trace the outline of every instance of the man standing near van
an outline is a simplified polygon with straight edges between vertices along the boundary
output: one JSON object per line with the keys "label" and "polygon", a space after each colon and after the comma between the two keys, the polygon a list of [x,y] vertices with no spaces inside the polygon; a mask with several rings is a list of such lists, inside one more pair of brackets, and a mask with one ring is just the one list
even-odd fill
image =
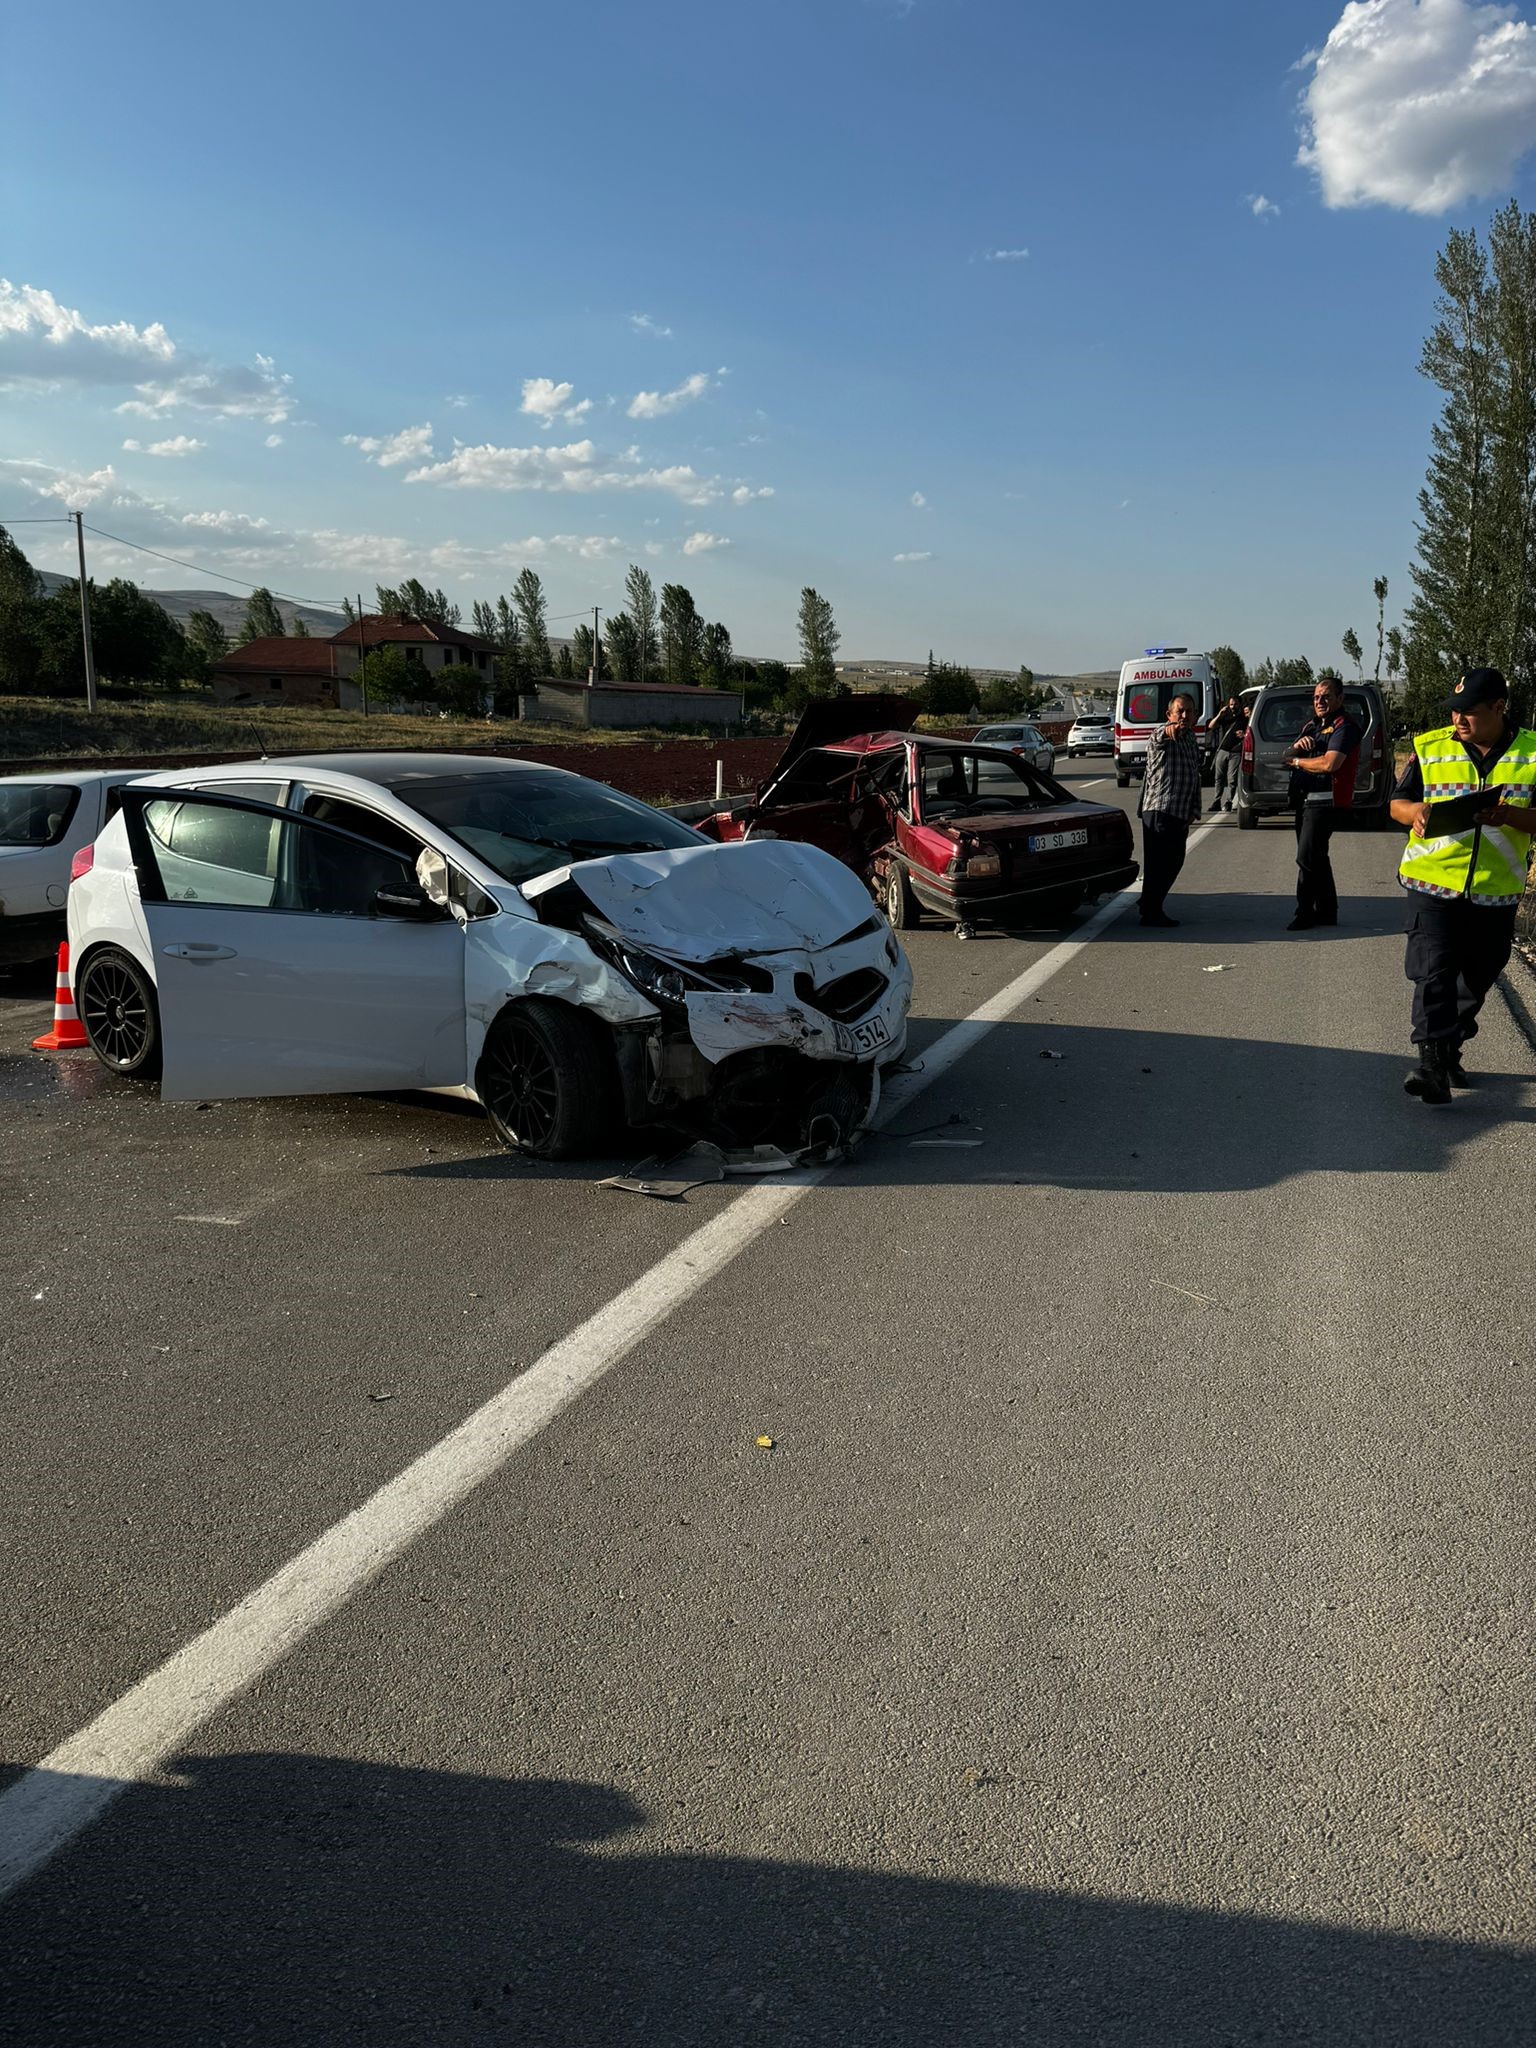
{"label": "man standing near van", "polygon": [[1222,709],[1211,722],[1210,731],[1214,740],[1214,788],[1211,808],[1213,814],[1224,810],[1231,811],[1236,808],[1244,736],[1247,729],[1247,710],[1235,691],[1229,693]]}
{"label": "man standing near van", "polygon": [[1392,817],[1409,831],[1398,876],[1410,899],[1405,972],[1414,986],[1411,1027],[1420,1062],[1404,1081],[1405,1090],[1428,1103],[1446,1104],[1452,1088],[1469,1087],[1460,1049],[1477,1031],[1477,1014],[1511,953],[1516,911],[1523,892],[1536,824],[1536,732],[1516,728],[1507,716],[1507,685],[1499,670],[1479,667],[1463,673],[1446,704],[1450,725],[1415,736],[1413,757],[1397,783],[1391,804]]}
{"label": "man standing near van", "polygon": [[1297,836],[1297,908],[1288,930],[1297,931],[1337,924],[1337,894],[1329,849],[1339,815],[1352,809],[1362,730],[1344,709],[1342,680],[1328,673],[1318,678],[1313,694],[1314,716],[1303,728],[1286,763],[1292,771],[1291,793]]}
{"label": "man standing near van", "polygon": [[1140,900],[1140,921],[1144,928],[1176,928],[1177,921],[1165,914],[1164,902],[1185,861],[1189,825],[1200,816],[1201,755],[1195,733],[1195,706],[1191,697],[1181,694],[1171,698],[1167,724],[1150,737],[1139,807],[1143,828],[1143,889]]}

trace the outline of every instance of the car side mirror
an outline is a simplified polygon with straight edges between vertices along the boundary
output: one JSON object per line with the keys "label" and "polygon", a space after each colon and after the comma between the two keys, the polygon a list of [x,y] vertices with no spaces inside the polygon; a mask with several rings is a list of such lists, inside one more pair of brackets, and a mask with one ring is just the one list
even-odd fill
{"label": "car side mirror", "polygon": [[403,881],[382,886],[373,898],[373,909],[376,916],[408,921],[439,921],[448,914],[445,908],[436,903],[418,883]]}

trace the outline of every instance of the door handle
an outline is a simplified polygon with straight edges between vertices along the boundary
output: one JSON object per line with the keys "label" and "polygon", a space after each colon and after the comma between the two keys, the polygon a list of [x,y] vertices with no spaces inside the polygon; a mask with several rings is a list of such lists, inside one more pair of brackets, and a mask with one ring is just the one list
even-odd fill
{"label": "door handle", "polygon": [[190,942],[165,946],[162,951],[167,956],[199,963],[230,959],[236,956],[235,949],[210,943]]}

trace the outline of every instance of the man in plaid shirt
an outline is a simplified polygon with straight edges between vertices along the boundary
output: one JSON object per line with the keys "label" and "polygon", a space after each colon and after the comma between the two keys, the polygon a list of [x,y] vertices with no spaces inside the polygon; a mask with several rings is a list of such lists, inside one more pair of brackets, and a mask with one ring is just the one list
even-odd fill
{"label": "man in plaid shirt", "polygon": [[1169,704],[1167,724],[1150,738],[1139,807],[1143,828],[1143,888],[1139,906],[1142,927],[1175,928],[1178,922],[1166,914],[1164,902],[1184,863],[1189,825],[1200,816],[1201,755],[1194,730],[1195,708],[1190,696],[1179,694]]}

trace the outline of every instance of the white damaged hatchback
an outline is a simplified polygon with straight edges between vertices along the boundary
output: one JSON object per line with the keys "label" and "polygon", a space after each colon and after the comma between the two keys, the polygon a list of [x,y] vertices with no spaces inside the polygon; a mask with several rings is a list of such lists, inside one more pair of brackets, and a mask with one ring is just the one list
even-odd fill
{"label": "white damaged hatchback", "polygon": [[67,914],[75,1002],[94,1051],[116,1073],[158,1080],[171,1100],[429,1089],[457,1091],[480,1101],[502,1140],[544,1159],[612,1148],[624,1126],[673,1125],[730,1145],[839,1146],[870,1117],[882,1069],[903,1056],[911,968],[860,880],[819,848],[774,839],[719,846],[654,808],[567,770],[463,754],[375,753],[269,759],[146,777],[124,794],[123,809],[74,863]]}

